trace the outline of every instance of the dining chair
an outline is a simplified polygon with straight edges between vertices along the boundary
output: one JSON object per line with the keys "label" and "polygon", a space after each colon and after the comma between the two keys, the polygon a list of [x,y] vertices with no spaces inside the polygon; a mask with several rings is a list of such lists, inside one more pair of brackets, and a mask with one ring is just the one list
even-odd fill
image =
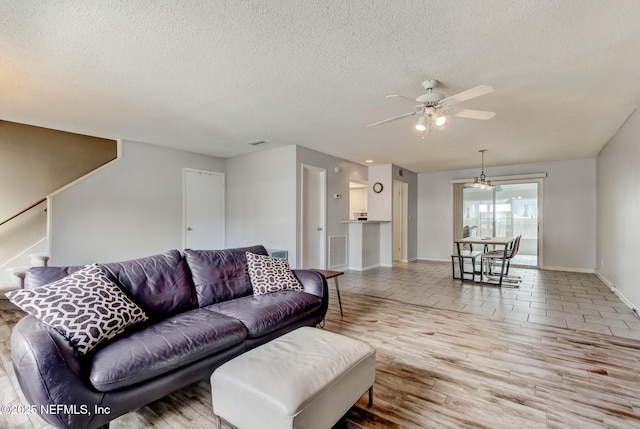
{"label": "dining chair", "polygon": [[502,286],[504,277],[508,275],[511,260],[516,256],[518,251],[521,237],[520,234],[503,247],[503,249],[493,250],[483,252],[481,258],[481,267],[484,267],[486,261],[486,269],[483,268],[488,279],[492,268],[496,262],[500,261],[501,265],[499,281],[498,285]]}
{"label": "dining chair", "polygon": [[[452,275],[453,279],[465,280],[464,275],[467,274],[472,274],[472,281],[475,282],[475,278],[476,274],[482,275],[482,272],[476,270],[477,260],[484,253],[481,251],[473,251],[471,244],[469,250],[461,249],[459,243],[457,245],[457,251],[451,252]],[[470,260],[471,264],[471,271],[465,271],[464,266],[465,260]],[[460,277],[456,277],[455,272],[455,266],[456,262],[459,264]]]}

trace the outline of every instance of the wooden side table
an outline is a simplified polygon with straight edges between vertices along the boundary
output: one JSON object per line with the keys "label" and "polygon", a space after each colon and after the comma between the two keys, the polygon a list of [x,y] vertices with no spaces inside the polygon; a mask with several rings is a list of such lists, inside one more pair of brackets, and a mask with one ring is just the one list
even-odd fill
{"label": "wooden side table", "polygon": [[321,274],[328,280],[332,278],[334,279],[340,309],[341,317],[343,317],[343,311],[341,302],[341,298],[339,289],[338,276],[343,275],[345,272],[337,271],[326,270],[316,269],[311,269]]}

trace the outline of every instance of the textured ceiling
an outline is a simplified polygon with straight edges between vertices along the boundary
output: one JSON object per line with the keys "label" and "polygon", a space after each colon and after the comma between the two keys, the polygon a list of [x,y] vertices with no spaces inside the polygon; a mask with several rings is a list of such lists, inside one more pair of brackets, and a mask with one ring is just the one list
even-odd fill
{"label": "textured ceiling", "polygon": [[[213,1],[209,0],[126,1],[0,0],[0,119],[103,137],[129,139],[224,157],[230,157],[278,146],[297,144],[357,162],[370,158],[379,163],[393,163],[417,172],[477,167],[480,160],[478,149],[487,149],[486,166],[589,157],[594,157],[640,103],[640,0],[465,1],[389,0],[380,1],[332,0]],[[438,90],[448,96],[485,83],[496,91],[458,105],[467,108],[497,112],[490,121],[453,118],[445,129],[423,136],[413,130],[415,116],[367,129],[366,124],[414,110],[411,101],[384,98],[387,94],[403,94],[413,98],[425,92],[420,83],[429,77],[441,81]],[[266,139],[271,145],[256,148],[247,143]]]}

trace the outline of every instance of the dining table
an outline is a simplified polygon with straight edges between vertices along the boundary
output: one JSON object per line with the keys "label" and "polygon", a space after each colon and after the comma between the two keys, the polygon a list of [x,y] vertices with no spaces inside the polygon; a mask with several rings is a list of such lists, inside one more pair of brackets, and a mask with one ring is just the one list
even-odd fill
{"label": "dining table", "polygon": [[[469,250],[473,251],[473,245],[479,245],[483,246],[482,250],[485,252],[489,250],[489,246],[495,248],[501,246],[504,251],[504,256],[503,261],[504,264],[509,246],[516,237],[465,237],[459,239],[453,240],[457,247],[458,255],[462,255],[461,251],[464,247],[465,243],[469,245]],[[494,284],[491,280],[489,268],[485,271],[482,270],[482,261],[481,263],[480,282]],[[458,258],[459,262],[460,270],[462,273],[463,267],[463,258],[459,256]],[[510,283],[519,283],[516,278],[515,281]],[[475,266],[471,269],[475,270]],[[509,284],[512,286],[515,284]]]}

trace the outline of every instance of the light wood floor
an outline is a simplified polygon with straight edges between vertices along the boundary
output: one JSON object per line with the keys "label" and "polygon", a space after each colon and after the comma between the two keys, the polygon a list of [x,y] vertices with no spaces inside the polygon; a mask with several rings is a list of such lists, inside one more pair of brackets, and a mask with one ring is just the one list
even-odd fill
{"label": "light wood floor", "polygon": [[[505,306],[511,312],[531,311],[529,306],[511,304],[512,297],[505,297],[505,304],[490,298],[493,294],[518,293],[449,279],[448,263],[412,263],[363,273],[349,272],[340,277],[344,317],[340,317],[333,283],[330,279],[331,303],[324,329],[364,340],[377,349],[376,382],[374,388],[374,406],[368,410],[365,397],[337,424],[336,428],[618,428],[640,428],[640,341],[634,338],[637,330],[633,320],[593,275],[562,273],[548,275],[537,271],[525,274],[535,278],[537,289],[547,289],[541,278],[545,276],[551,301],[591,292],[596,301],[607,300],[604,311],[621,314],[618,318],[608,314],[604,321],[627,320],[625,336],[546,324],[516,316],[505,318]],[[112,429],[155,428],[213,428],[208,379],[199,382],[112,422]],[[0,404],[16,403],[21,398],[10,363],[8,341],[11,326],[22,316],[19,312],[3,311],[0,315]],[[0,415],[0,428],[48,428],[36,417]],[[501,311],[477,314],[485,301]],[[558,285],[579,286],[559,296]],[[574,308],[584,318],[579,305],[568,304],[567,310]],[[410,277],[419,288],[405,283]],[[572,313],[567,311],[562,320],[569,320]],[[520,293],[528,293],[526,283]],[[425,293],[420,300],[419,289]]]}

